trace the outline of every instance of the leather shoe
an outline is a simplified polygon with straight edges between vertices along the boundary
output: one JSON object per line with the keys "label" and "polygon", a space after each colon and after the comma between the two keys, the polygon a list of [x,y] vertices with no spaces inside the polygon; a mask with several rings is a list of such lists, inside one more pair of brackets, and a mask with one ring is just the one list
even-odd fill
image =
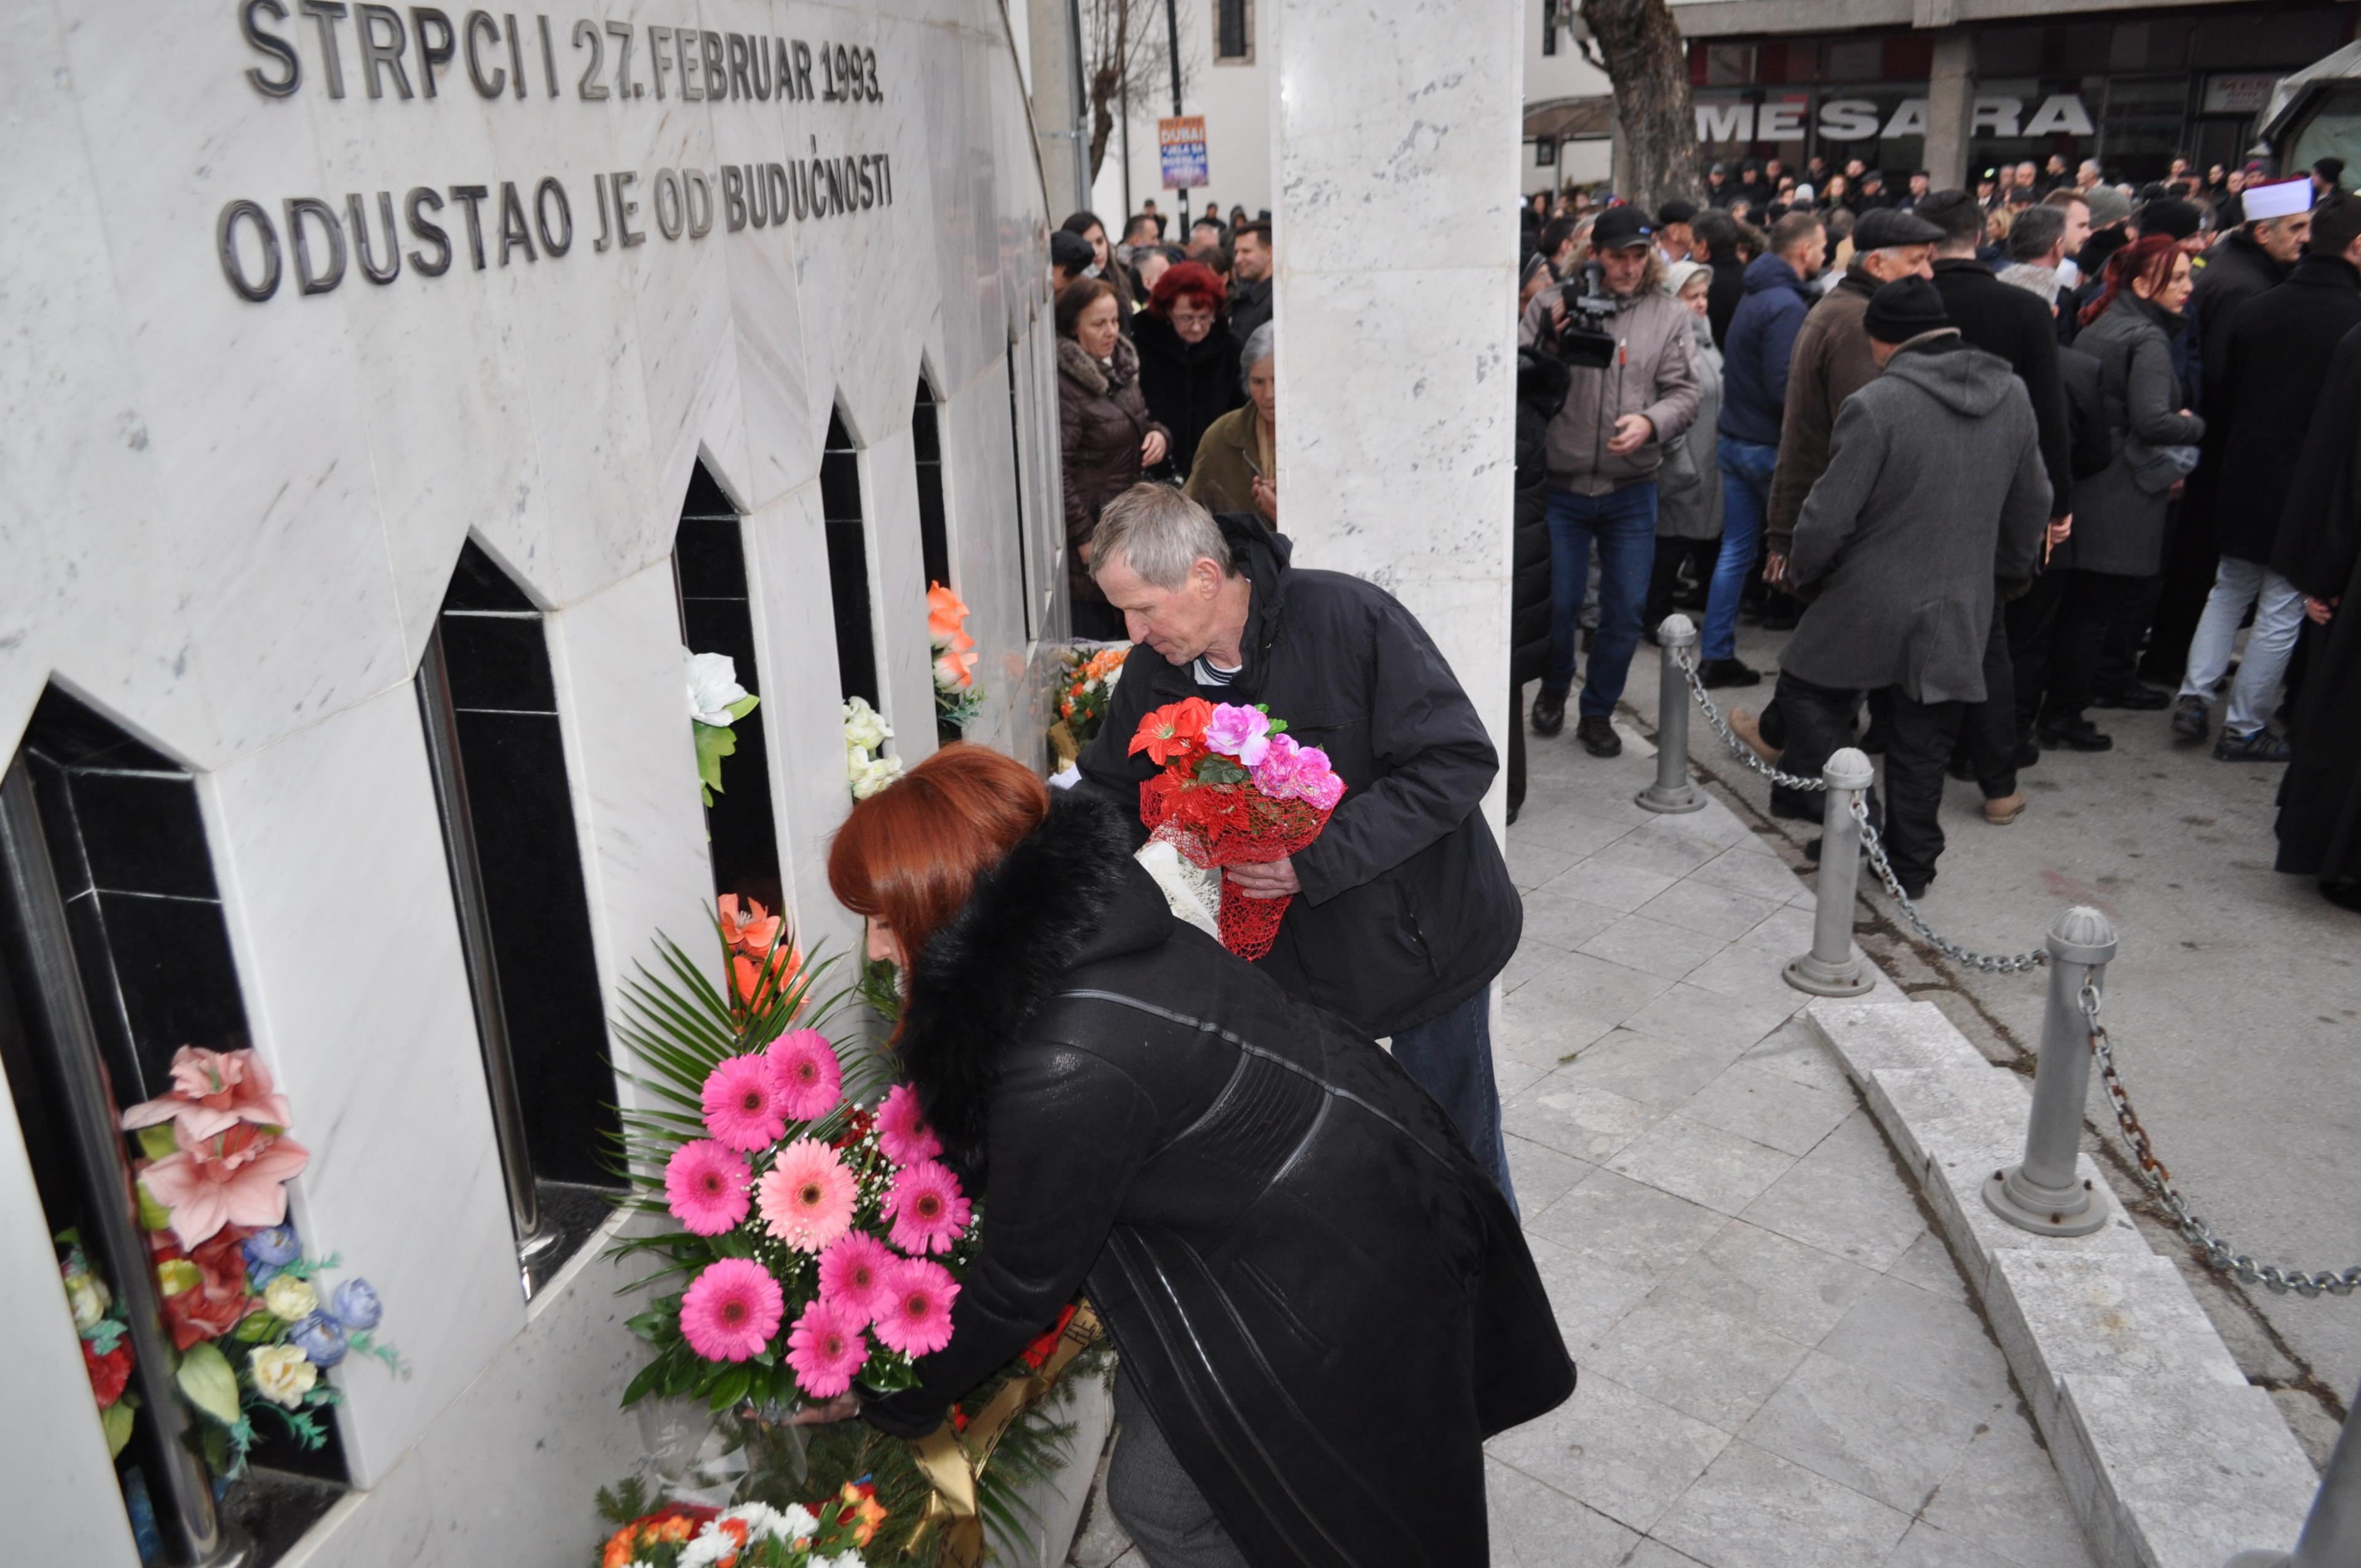
{"label": "leather shoe", "polygon": [[1552,737],[1561,732],[1565,724],[1567,693],[1543,689],[1536,695],[1532,707],[1531,725],[1533,734],[1543,737]]}
{"label": "leather shoe", "polygon": [[2078,718],[2070,723],[2044,721],[2037,728],[2037,736],[2043,748],[2054,749],[2061,745],[2079,751],[2091,752],[2105,751],[2112,748],[2112,738],[2100,731],[2089,720]]}
{"label": "leather shoe", "polygon": [[2100,693],[2092,700],[2092,707],[2146,711],[2160,710],[2171,705],[2172,695],[2159,688],[2135,682],[2115,691]]}
{"label": "leather shoe", "polygon": [[1623,748],[1620,739],[1615,732],[1609,718],[1605,716],[1583,716],[1576,724],[1576,737],[1593,757],[1612,758],[1620,755]]}
{"label": "leather shoe", "polygon": [[1776,766],[1783,753],[1781,749],[1772,746],[1762,734],[1759,719],[1746,708],[1733,707],[1728,716],[1728,721],[1732,731],[1766,763]]}
{"label": "leather shoe", "polygon": [[1708,688],[1752,686],[1761,683],[1762,674],[1732,657],[1705,660],[1699,666],[1699,676],[1702,685]]}
{"label": "leather shoe", "polygon": [[1982,805],[1983,816],[1988,822],[1996,826],[2010,826],[2026,811],[2028,803],[2026,795],[2020,789],[2004,797],[1985,800]]}

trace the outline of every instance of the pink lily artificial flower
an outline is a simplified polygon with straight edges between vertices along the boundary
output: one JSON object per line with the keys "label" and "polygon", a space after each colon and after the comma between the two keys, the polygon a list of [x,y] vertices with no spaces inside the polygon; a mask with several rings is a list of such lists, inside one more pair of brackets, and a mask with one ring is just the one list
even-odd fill
{"label": "pink lily artificial flower", "polygon": [[134,1106],[121,1114],[121,1125],[126,1132],[172,1120],[183,1149],[201,1140],[217,1136],[242,1122],[270,1128],[283,1128],[292,1121],[286,1096],[279,1093],[266,1067],[251,1049],[220,1052],[185,1046],[177,1050],[172,1062],[173,1091]]}
{"label": "pink lily artificial flower", "polygon": [[1257,708],[1242,705],[1218,704],[1204,732],[1207,744],[1213,751],[1235,758],[1242,765],[1250,769],[1263,762],[1271,742],[1269,718]]}
{"label": "pink lily artificial flower", "polygon": [[144,1168],[138,1178],[155,1201],[170,1212],[171,1226],[184,1246],[193,1248],[214,1235],[226,1223],[262,1227],[279,1224],[285,1220],[287,1203],[284,1185],[308,1165],[308,1150],[291,1139],[266,1134],[248,1124],[236,1124],[220,1135],[192,1144],[183,1134],[181,1150]]}

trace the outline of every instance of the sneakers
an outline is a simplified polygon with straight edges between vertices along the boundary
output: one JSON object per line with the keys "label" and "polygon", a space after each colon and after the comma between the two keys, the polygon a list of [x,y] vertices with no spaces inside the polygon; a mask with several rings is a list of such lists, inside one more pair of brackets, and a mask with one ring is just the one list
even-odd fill
{"label": "sneakers", "polygon": [[1732,656],[1731,658],[1706,659],[1699,666],[1699,675],[1702,685],[1708,688],[1752,686],[1761,683],[1762,674]]}
{"label": "sneakers", "polygon": [[1982,805],[1983,815],[1988,823],[1997,826],[2010,826],[2025,812],[2028,803],[2026,797],[2020,789],[2004,797],[1985,800]]}
{"label": "sneakers", "polygon": [[2207,704],[2201,696],[2184,696],[2178,699],[2170,718],[2171,730],[2180,740],[2201,744],[2209,737],[2210,728]]}
{"label": "sneakers", "polygon": [[2092,706],[2098,707],[2146,711],[2160,710],[2171,705],[2173,696],[2167,691],[2136,682],[2112,692],[2103,692],[2093,697]]}
{"label": "sneakers", "polygon": [[2215,744],[2213,755],[2217,761],[2281,762],[2291,759],[2293,750],[2285,739],[2262,727],[2245,736],[2235,735],[2225,728]]}
{"label": "sneakers", "polygon": [[1561,732],[1565,725],[1565,707],[1568,693],[1564,691],[1553,692],[1545,688],[1536,695],[1531,712],[1531,728],[1535,736],[1553,737]]}
{"label": "sneakers", "polygon": [[1623,748],[1620,739],[1614,731],[1609,718],[1604,716],[1584,716],[1577,721],[1576,735],[1592,757],[1612,758],[1620,755]]}
{"label": "sneakers", "polygon": [[1728,716],[1728,721],[1732,731],[1766,763],[1776,766],[1783,753],[1781,749],[1773,747],[1762,735],[1759,719],[1744,707],[1732,707]]}
{"label": "sneakers", "polygon": [[2044,749],[2055,749],[2060,746],[2084,752],[2106,751],[2112,748],[2112,738],[2100,731],[2089,720],[2078,717],[2070,722],[2045,718],[2037,727],[2037,739]]}

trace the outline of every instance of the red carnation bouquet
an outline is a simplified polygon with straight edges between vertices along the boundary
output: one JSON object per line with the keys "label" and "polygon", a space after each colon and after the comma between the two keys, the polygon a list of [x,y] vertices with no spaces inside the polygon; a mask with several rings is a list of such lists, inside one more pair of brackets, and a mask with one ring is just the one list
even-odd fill
{"label": "red carnation bouquet", "polygon": [[[1130,755],[1144,752],[1164,771],[1140,786],[1141,817],[1154,839],[1168,842],[1194,865],[1208,868],[1269,862],[1300,852],[1315,839],[1346,788],[1321,748],[1299,746],[1265,706],[1214,705],[1192,696],[1147,713],[1128,747]],[[1217,921],[1225,948],[1251,961],[1267,954],[1291,898],[1247,898],[1224,879]]]}

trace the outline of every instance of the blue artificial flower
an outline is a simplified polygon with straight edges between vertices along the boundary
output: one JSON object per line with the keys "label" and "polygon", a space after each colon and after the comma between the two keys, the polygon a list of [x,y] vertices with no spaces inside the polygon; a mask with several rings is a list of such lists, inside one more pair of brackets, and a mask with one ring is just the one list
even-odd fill
{"label": "blue artificial flower", "polygon": [[311,1363],[321,1368],[332,1367],[345,1358],[348,1348],[345,1331],[335,1319],[324,1312],[314,1312],[298,1322],[289,1333],[289,1342],[301,1351]]}
{"label": "blue artificial flower", "polygon": [[375,1328],[381,1319],[381,1306],[377,1293],[366,1279],[355,1277],[338,1285],[332,1296],[332,1309],[335,1316],[347,1332],[358,1332]]}
{"label": "blue artificial flower", "polygon": [[301,1258],[302,1248],[292,1224],[282,1223],[258,1231],[245,1241],[243,1250],[249,1266],[249,1275],[252,1285],[258,1288],[280,1270]]}

